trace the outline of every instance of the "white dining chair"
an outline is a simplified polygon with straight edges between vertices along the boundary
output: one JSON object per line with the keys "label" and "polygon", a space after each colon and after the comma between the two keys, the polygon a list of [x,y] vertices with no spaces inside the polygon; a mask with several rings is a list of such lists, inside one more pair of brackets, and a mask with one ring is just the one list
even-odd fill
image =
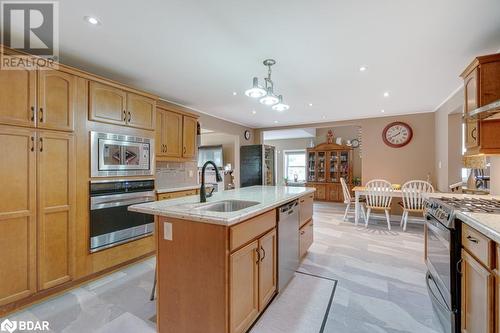
{"label": "white dining chair", "polygon": [[367,210],[366,215],[365,226],[367,228],[370,216],[372,210],[382,210],[385,212],[388,228],[391,231],[390,217],[390,213],[392,200],[392,196],[393,188],[391,183],[385,180],[379,179],[369,181],[366,185],[366,204]]}
{"label": "white dining chair", "polygon": [[[351,195],[350,190],[344,178],[341,177],[340,180],[342,187],[344,199],[344,203],[346,204],[345,214],[344,215],[343,220],[346,221],[351,205],[353,205],[354,208],[355,206],[355,200]],[[361,213],[362,213],[364,219],[366,220],[366,216],[365,211],[362,205],[360,204]],[[360,203],[365,200],[364,199],[360,199]]]}
{"label": "white dining chair", "polygon": [[400,225],[403,227],[403,231],[407,231],[406,230],[409,212],[416,213],[423,213],[424,210],[423,207],[424,200],[423,193],[430,193],[434,192],[434,188],[429,182],[420,180],[414,180],[404,183],[401,189],[403,201],[398,203],[403,209],[403,213]]}

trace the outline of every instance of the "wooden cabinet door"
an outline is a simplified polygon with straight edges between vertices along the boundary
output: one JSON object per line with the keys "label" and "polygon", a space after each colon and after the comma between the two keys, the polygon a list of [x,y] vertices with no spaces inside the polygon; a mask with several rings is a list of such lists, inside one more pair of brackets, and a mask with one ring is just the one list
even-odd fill
{"label": "wooden cabinet door", "polygon": [[305,256],[306,255],[309,248],[312,245],[313,241],[313,223],[312,219],[302,227],[299,231],[299,258],[301,258]]}
{"label": "wooden cabinet door", "polygon": [[326,196],[328,201],[331,201],[336,202],[340,201],[339,194],[339,186],[336,184],[328,184],[327,187],[327,191]]}
{"label": "wooden cabinet door", "polygon": [[[165,134],[165,143],[166,147],[165,156],[172,157],[183,157],[183,115],[173,112],[166,111],[164,120],[165,122],[164,126]],[[193,143],[195,142],[196,138],[196,119],[195,124]],[[184,157],[194,157],[196,153],[189,151],[193,154],[192,156],[184,154]],[[195,148],[190,148],[194,151]]]}
{"label": "wooden cabinet door", "polygon": [[182,156],[186,158],[194,158],[196,155],[196,147],[197,125],[197,119],[192,117],[187,116],[183,116],[183,151]]}
{"label": "wooden cabinet door", "polygon": [[[472,72],[465,78],[464,85],[464,92],[465,100],[464,109],[465,115],[477,108],[479,106],[478,101],[478,88],[479,72],[477,68]],[[466,148],[475,148],[479,146],[479,124],[477,120],[466,119],[465,124],[465,142]]]}
{"label": "wooden cabinet door", "polygon": [[165,156],[166,148],[165,141],[166,143],[165,136],[166,136],[165,129],[165,122],[166,112],[160,109],[156,109],[156,114],[155,137],[155,155],[160,157]]}
{"label": "wooden cabinet door", "polygon": [[38,76],[38,128],[73,131],[74,127],[74,122],[73,124],[75,105],[76,95],[75,91],[76,87],[76,81],[75,76],[58,70],[40,70]]}
{"label": "wooden cabinet door", "polygon": [[73,236],[75,188],[74,183],[75,176],[74,141],[72,134],[43,131],[39,132],[38,147],[38,180],[37,184],[38,200],[38,281],[39,289],[47,289],[68,281],[72,279],[73,243]]}
{"label": "wooden cabinet door", "polygon": [[0,124],[5,124],[34,127],[35,125],[36,91],[36,71],[27,69],[25,70],[0,70]]}
{"label": "wooden cabinet door", "polygon": [[259,239],[259,247],[261,252],[259,266],[259,311],[263,311],[265,307],[274,295],[277,287],[277,279],[276,266],[277,262],[276,243],[277,245],[276,229],[274,229]]}
{"label": "wooden cabinet door", "polygon": [[493,329],[493,302],[494,298],[493,281],[493,274],[478,262],[463,249],[462,254],[463,263],[462,264],[462,304],[461,309],[462,333],[491,333]]}
{"label": "wooden cabinet door", "polygon": [[233,253],[230,257],[230,271],[229,275],[230,293],[230,333],[236,333],[245,332],[257,317],[259,313],[258,280],[258,253],[259,249],[258,244],[258,239],[252,243]]}
{"label": "wooden cabinet door", "polygon": [[299,203],[299,218],[300,224],[298,225],[302,226],[305,223],[310,219],[312,218],[313,214],[313,199],[314,195],[312,193],[307,195],[300,198]]}
{"label": "wooden cabinet door", "polygon": [[89,84],[89,120],[121,125],[125,125],[128,118],[126,111],[127,94],[123,90],[99,83],[91,81]]}
{"label": "wooden cabinet door", "polygon": [[33,147],[35,143],[35,132],[29,129],[25,129],[0,126],[0,155],[2,159],[0,166],[0,183],[2,187],[0,194],[0,242],[1,246],[0,265],[0,306],[26,297],[36,292],[36,194],[35,190],[36,178],[36,154]]}
{"label": "wooden cabinet door", "polygon": [[327,185],[317,184],[313,186],[316,188],[315,197],[315,199],[320,200],[325,200],[327,199],[326,186]]}
{"label": "wooden cabinet door", "polygon": [[146,97],[131,93],[127,93],[127,124],[132,127],[149,130],[154,130],[155,128],[156,104],[155,100]]}

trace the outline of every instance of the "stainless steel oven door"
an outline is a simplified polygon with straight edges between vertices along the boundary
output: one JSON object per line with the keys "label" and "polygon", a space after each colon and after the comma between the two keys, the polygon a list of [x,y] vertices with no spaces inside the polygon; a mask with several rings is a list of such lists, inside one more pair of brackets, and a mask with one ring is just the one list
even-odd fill
{"label": "stainless steel oven door", "polygon": [[154,140],[152,139],[121,135],[116,134],[91,132],[91,177],[122,176],[153,175]]}
{"label": "stainless steel oven door", "polygon": [[426,238],[427,236],[426,243],[426,264],[434,282],[437,286],[448,308],[451,308],[451,274],[455,272],[451,272],[451,256],[450,243],[451,231],[432,217],[427,217],[426,222]]}

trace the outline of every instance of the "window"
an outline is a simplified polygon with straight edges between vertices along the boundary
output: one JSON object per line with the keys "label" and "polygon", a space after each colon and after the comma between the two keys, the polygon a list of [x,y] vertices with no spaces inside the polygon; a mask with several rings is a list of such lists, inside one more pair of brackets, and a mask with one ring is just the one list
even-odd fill
{"label": "window", "polygon": [[285,161],[285,168],[284,173],[289,182],[305,182],[306,162],[306,156],[305,151],[301,150],[299,151],[285,151],[284,157]]}

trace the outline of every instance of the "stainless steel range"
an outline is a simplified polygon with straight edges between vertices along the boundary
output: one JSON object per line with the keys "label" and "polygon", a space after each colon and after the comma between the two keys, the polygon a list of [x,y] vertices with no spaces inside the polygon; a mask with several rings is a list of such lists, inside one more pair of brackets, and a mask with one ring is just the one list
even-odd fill
{"label": "stainless steel range", "polygon": [[427,287],[432,300],[434,309],[443,327],[445,332],[460,332],[460,326],[461,276],[460,272],[461,256],[461,222],[456,219],[456,212],[472,212],[500,214],[500,200],[465,197],[442,197],[429,199],[425,201],[426,233],[426,245],[425,254],[428,271],[427,276]]}

